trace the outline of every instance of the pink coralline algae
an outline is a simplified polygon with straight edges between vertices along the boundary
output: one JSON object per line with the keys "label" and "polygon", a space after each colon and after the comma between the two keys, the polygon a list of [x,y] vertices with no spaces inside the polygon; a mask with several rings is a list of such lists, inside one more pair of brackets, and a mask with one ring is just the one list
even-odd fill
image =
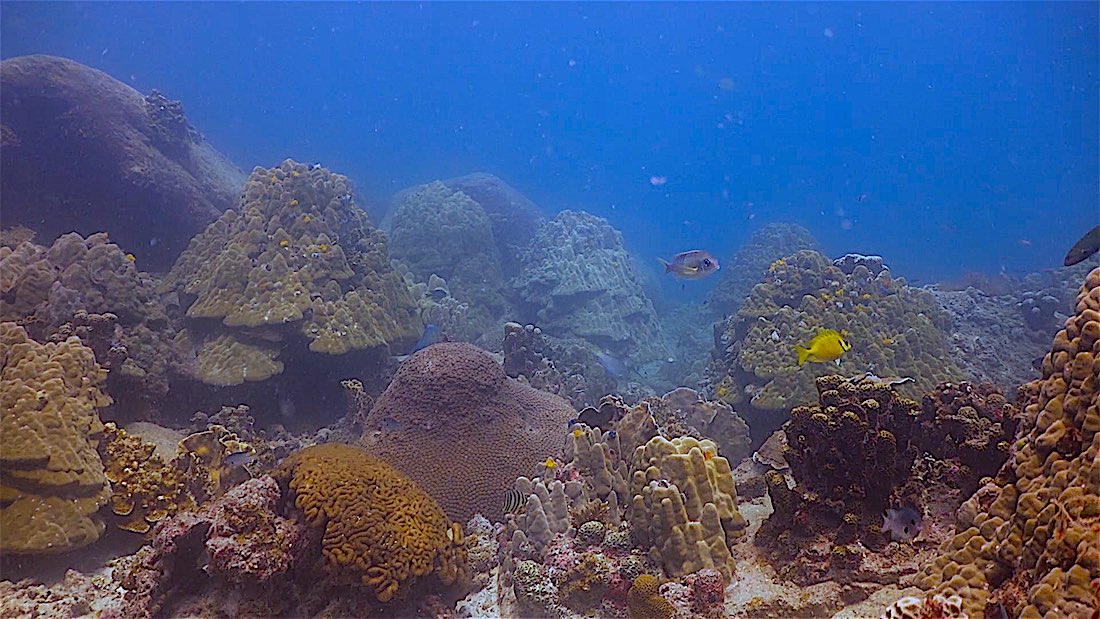
{"label": "pink coralline algae", "polygon": [[706,569],[687,575],[684,579],[685,584],[689,587],[693,612],[698,616],[715,617],[723,616],[725,600],[725,584],[722,575],[714,569]]}

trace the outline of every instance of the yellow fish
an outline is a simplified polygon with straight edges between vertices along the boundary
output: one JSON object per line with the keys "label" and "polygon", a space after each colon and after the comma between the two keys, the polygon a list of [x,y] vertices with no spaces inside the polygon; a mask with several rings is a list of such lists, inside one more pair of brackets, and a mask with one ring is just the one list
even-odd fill
{"label": "yellow fish", "polygon": [[851,349],[851,344],[845,340],[843,336],[834,329],[822,329],[804,346],[796,346],[795,350],[798,356],[798,365],[802,366],[807,361],[820,363],[837,360],[846,352]]}

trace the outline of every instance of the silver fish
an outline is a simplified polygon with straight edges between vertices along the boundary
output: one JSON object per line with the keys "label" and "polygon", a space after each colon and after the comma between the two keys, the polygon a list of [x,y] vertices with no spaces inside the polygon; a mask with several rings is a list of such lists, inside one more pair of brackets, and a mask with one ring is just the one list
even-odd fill
{"label": "silver fish", "polygon": [[708,252],[701,250],[692,250],[675,255],[671,261],[659,260],[665,268],[665,273],[671,273],[678,277],[695,280],[704,278],[717,271],[720,267],[717,259]]}
{"label": "silver fish", "polygon": [[883,516],[883,523],[880,531],[884,533],[889,532],[894,541],[912,542],[920,533],[923,527],[923,515],[915,508],[906,506],[898,509],[889,508]]}

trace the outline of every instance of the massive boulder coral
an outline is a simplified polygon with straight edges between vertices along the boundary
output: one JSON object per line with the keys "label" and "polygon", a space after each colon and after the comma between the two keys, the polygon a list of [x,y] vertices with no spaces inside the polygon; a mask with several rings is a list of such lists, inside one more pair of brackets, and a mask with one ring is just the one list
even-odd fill
{"label": "massive boulder coral", "polygon": [[0,324],[0,430],[4,445],[0,455],[0,550],[10,554],[57,554],[87,545],[97,540],[106,527],[96,513],[109,497],[109,486],[96,448],[104,430],[96,411],[111,400],[99,389],[107,373],[96,363],[93,353],[74,336],[60,343],[40,344],[30,339],[22,328],[8,321]]}
{"label": "massive boulder coral", "polygon": [[464,523],[477,512],[497,522],[503,518],[502,497],[518,477],[535,473],[540,462],[563,453],[562,437],[569,419],[575,416],[575,411],[560,397],[539,391],[507,377],[498,363],[486,352],[466,343],[439,343],[417,352],[402,363],[388,388],[379,398],[365,420],[364,442],[368,450],[411,477],[440,504],[450,518]]}
{"label": "massive boulder coral", "polygon": [[470,304],[477,320],[488,330],[490,322],[506,311],[506,304],[502,294],[504,283],[501,268],[501,260],[494,237],[494,228],[484,208],[463,192],[437,181],[411,189],[405,193],[389,218],[389,232],[393,257],[407,265],[419,281],[427,281],[433,274],[446,280],[452,295],[461,301]]}
{"label": "massive boulder coral", "polygon": [[413,481],[384,462],[353,446],[338,444],[324,444],[306,448],[293,454],[280,465],[275,475],[304,516],[308,526],[323,529],[322,550],[327,568],[337,579],[369,587],[378,602],[386,603],[408,590],[414,580],[435,573],[444,584],[451,584],[463,577],[466,567],[466,555],[461,525],[449,521],[440,506]]}
{"label": "massive boulder coral", "polygon": [[802,250],[819,250],[818,244],[809,230],[797,224],[771,223],[754,232],[748,240],[721,269],[717,283],[712,291],[706,307],[708,312],[713,312],[719,318],[735,313],[754,287],[766,274],[770,265],[780,259]]}
{"label": "massive boulder coral", "polygon": [[[925,291],[907,286],[902,279],[894,279],[881,262],[861,263],[855,260],[832,263],[818,252],[806,250],[775,262],[737,313],[715,327],[716,362],[710,367],[711,383],[718,398],[736,405],[759,438],[767,436],[787,418],[784,412],[798,405],[812,404],[816,399],[815,378],[836,372],[848,377],[868,370],[878,375],[909,377],[912,381],[900,387],[902,393],[915,398],[941,382],[961,380],[961,371],[949,356],[945,332],[948,320],[933,298]],[[847,332],[852,349],[843,355],[839,371],[834,364],[813,363],[798,367],[794,347],[806,343],[823,327]]]}
{"label": "massive boulder coral", "polygon": [[597,403],[601,397],[616,390],[616,378],[600,365],[599,356],[582,340],[557,338],[544,333],[540,327],[510,322],[504,325],[504,338],[502,343],[505,373],[512,378],[520,378],[535,388],[562,396],[578,409]]}
{"label": "massive boulder coral", "polygon": [[[230,209],[191,241],[165,280],[165,286],[191,299],[185,314],[194,320],[186,340],[197,356],[195,376],[207,384],[225,386],[263,380],[284,370],[279,351],[303,340],[314,353],[342,354],[357,350],[384,350],[390,346],[401,352],[420,336],[420,323],[414,302],[403,280],[390,264],[384,235],[368,223],[365,213],[355,205],[346,177],[289,160],[271,169],[256,168],[248,180],[237,210]],[[210,327],[209,319],[220,320],[222,327]]]}
{"label": "massive boulder coral", "polygon": [[642,279],[624,246],[621,234],[604,219],[587,213],[565,210],[540,227],[523,260],[523,271],[511,281],[523,319],[559,336],[579,338],[614,355],[640,363],[669,357],[668,349],[662,338],[660,322],[651,302],[643,290]]}
{"label": "massive boulder coral", "polygon": [[530,242],[544,218],[538,206],[513,187],[494,175],[481,172],[445,180],[441,182],[453,190],[460,191],[478,203],[487,215],[501,260],[501,270],[506,279],[515,276],[518,272],[523,250]]}
{"label": "massive boulder coral", "polygon": [[171,308],[158,293],[158,279],[140,270],[135,255],[126,253],[103,233],[94,234],[85,239],[76,233],[64,234],[48,248],[32,243],[27,234],[19,235],[15,229],[0,236],[0,320],[19,321],[38,340],[62,341],[75,334],[95,352],[97,362],[110,371],[105,387],[115,401],[109,412],[114,418],[148,418],[156,416],[156,404],[168,393],[172,375],[180,370],[182,359],[173,342],[176,332],[170,317]]}
{"label": "massive boulder coral", "polygon": [[980,616],[1000,604],[1010,617],[1093,617],[1098,610],[1097,589],[1100,578],[1100,382],[1100,268],[1089,273],[1077,297],[1074,316],[1068,319],[1043,361],[1043,376],[1021,389],[1024,413],[1018,441],[1013,444],[1011,457],[995,478],[973,496],[967,510],[961,510],[956,535],[941,546],[941,556],[924,570],[918,584],[931,593],[960,595],[969,616]]}
{"label": "massive boulder coral", "polygon": [[34,230],[47,240],[74,230],[86,235],[104,230],[157,271],[168,267],[194,234],[232,205],[245,176],[212,148],[187,123],[178,104],[154,93],[148,97],[102,72],[64,58],[38,55],[7,59],[0,63],[0,116],[2,120],[0,163],[4,170],[4,181],[0,186],[0,201],[4,206],[5,225],[23,224]]}

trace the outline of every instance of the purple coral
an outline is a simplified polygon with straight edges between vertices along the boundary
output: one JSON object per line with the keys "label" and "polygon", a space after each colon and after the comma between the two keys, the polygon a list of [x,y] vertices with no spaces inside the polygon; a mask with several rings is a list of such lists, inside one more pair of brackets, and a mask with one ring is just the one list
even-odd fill
{"label": "purple coral", "polygon": [[723,615],[725,600],[725,583],[723,577],[718,571],[711,569],[705,569],[685,576],[684,581],[689,588],[693,612],[700,616],[715,617]]}

